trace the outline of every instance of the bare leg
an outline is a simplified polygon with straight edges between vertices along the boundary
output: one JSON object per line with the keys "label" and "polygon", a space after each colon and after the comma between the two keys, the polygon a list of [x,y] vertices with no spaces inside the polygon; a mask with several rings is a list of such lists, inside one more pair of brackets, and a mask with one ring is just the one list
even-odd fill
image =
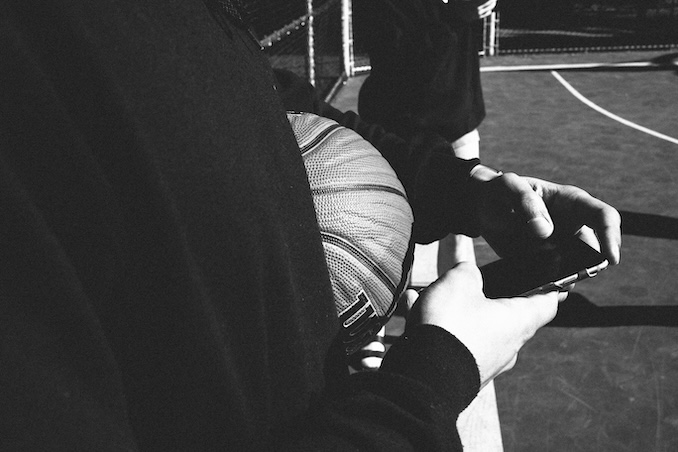
{"label": "bare leg", "polygon": [[369,343],[360,350],[356,352],[356,356],[352,360],[352,367],[357,371],[375,371],[380,368],[385,352],[384,338],[385,336],[385,327],[382,327],[372,342]]}
{"label": "bare leg", "polygon": [[[438,273],[441,274],[453,267],[458,263],[463,261],[476,263],[475,253],[472,238],[462,235],[450,235],[439,241],[440,245],[438,255]],[[479,158],[479,134],[477,130],[473,130],[452,143],[452,146],[455,156],[465,159]]]}

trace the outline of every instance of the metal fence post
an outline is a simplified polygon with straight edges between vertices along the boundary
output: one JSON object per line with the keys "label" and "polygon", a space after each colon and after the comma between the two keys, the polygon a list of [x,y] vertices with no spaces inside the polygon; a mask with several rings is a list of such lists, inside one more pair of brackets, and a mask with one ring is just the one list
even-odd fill
{"label": "metal fence post", "polygon": [[355,64],[353,46],[352,14],[352,0],[342,0],[342,38],[343,58],[344,70],[346,77],[352,77],[354,74],[354,68]]}
{"label": "metal fence post", "polygon": [[306,0],[307,12],[307,64],[308,80],[311,85],[316,86],[316,73],[315,50],[314,18],[313,4],[313,0]]}

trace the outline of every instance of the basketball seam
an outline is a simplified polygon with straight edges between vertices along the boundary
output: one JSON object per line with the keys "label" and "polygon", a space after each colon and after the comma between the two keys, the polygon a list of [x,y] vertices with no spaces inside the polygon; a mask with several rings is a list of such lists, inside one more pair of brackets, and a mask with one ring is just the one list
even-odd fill
{"label": "basketball seam", "polygon": [[336,186],[312,189],[313,195],[319,195],[332,194],[344,192],[365,191],[379,191],[393,194],[401,197],[407,201],[408,199],[405,193],[396,188],[383,185],[373,184],[349,184],[351,185]]}
{"label": "basketball seam", "polygon": [[343,127],[336,123],[335,124],[331,124],[326,128],[319,132],[314,131],[312,135],[318,134],[309,142],[300,147],[301,155],[304,157],[315,149],[332,134]]}
{"label": "basketball seam", "polygon": [[335,246],[348,253],[355,258],[376,275],[379,280],[384,284],[391,294],[395,294],[396,289],[396,285],[382,269],[360,250],[342,238],[333,234],[321,231],[321,236],[324,242]]}

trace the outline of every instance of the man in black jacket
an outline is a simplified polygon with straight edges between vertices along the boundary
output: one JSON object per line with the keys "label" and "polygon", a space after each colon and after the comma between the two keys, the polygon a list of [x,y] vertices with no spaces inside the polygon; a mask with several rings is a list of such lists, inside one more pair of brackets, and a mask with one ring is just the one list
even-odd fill
{"label": "man in black jacket", "polygon": [[[393,346],[379,372],[349,376],[336,339],[339,328],[306,174],[267,61],[240,18],[216,3],[188,0],[157,3],[120,0],[54,2],[4,1],[0,7],[0,405],[0,450],[366,450],[452,450],[460,448],[458,434],[448,428],[482,385],[512,363],[520,346],[556,313],[557,295],[497,301],[485,299],[478,270],[469,264],[454,269],[420,296],[402,342]],[[503,196],[521,214],[515,230],[545,236],[554,230],[546,205],[555,213],[577,211],[557,227],[574,231],[584,222],[598,231],[605,254],[615,263],[619,258],[619,217],[614,209],[576,189],[494,172],[435,150],[445,143],[435,136],[420,137],[416,145],[431,149],[424,158],[401,141],[380,134],[382,151],[398,170],[419,213],[421,238],[444,229],[487,234],[498,245],[514,241],[488,202]],[[477,324],[492,322],[491,335],[478,337]],[[445,210],[429,193],[440,193],[445,187]],[[476,204],[454,194],[458,189],[473,194]],[[435,183],[443,164],[446,181]]]}
{"label": "man in black jacket", "polygon": [[[371,70],[360,90],[358,111],[365,120],[383,125],[386,129],[407,139],[420,131],[432,131],[446,138],[450,144],[450,152],[463,159],[479,158],[480,140],[478,128],[486,115],[479,69],[480,33],[479,20],[489,16],[496,5],[496,0],[356,0],[354,4],[356,41],[366,49],[370,58]],[[451,235],[440,241],[438,253],[441,271],[462,260],[476,262],[472,239],[463,235]]]}

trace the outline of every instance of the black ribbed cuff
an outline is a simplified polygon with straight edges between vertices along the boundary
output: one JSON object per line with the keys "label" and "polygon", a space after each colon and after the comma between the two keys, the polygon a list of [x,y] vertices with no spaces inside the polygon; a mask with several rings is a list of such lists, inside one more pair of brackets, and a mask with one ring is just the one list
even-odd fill
{"label": "black ribbed cuff", "polygon": [[440,396],[439,402],[445,399],[452,409],[459,412],[466,408],[476,396],[480,389],[480,376],[475,359],[468,349],[454,335],[439,327],[432,325],[417,325],[407,330],[405,334],[391,347],[384,360],[381,367],[382,371],[397,373],[425,384]]}

